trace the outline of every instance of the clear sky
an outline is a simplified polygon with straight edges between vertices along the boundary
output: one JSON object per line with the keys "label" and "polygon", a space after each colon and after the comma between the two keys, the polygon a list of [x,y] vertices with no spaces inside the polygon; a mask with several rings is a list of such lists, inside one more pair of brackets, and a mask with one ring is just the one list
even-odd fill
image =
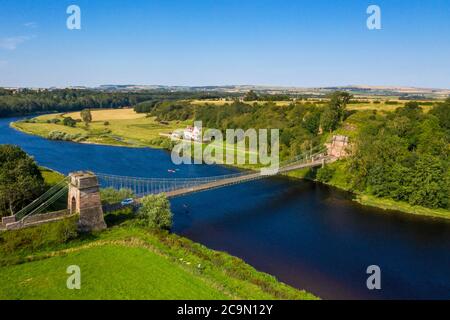
{"label": "clear sky", "polygon": [[[51,86],[119,84],[208,85],[245,84],[295,86],[329,86],[354,84],[385,85],[450,88],[450,0],[442,0],[192,0],[0,0],[0,86]],[[382,13],[382,30],[371,30],[366,27],[367,8],[371,4],[379,5]],[[81,30],[68,30],[66,8],[74,3],[81,8]]]}

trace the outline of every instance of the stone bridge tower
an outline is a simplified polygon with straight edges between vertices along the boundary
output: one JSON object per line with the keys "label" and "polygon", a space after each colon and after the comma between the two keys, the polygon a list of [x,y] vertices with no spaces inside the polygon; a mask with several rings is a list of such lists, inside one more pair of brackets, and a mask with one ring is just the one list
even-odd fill
{"label": "stone bridge tower", "polygon": [[79,227],[81,231],[96,231],[106,229],[100,195],[98,179],[92,172],[76,172],[69,175],[68,208],[70,214],[80,214]]}

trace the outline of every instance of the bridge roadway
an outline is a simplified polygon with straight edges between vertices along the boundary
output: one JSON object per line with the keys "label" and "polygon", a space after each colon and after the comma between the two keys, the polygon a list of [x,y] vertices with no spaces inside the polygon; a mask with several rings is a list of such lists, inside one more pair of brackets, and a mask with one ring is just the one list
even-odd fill
{"label": "bridge roadway", "polygon": [[[172,198],[182,196],[193,193],[219,188],[230,185],[238,184],[255,180],[267,178],[272,175],[265,175],[258,172],[254,172],[247,175],[225,179],[220,180],[200,185],[193,187],[184,188],[168,192],[166,192],[167,197]],[[314,160],[290,165],[280,168],[277,174],[281,174],[305,168],[309,168],[321,166],[325,163],[332,162],[336,160],[334,157],[325,156]]]}

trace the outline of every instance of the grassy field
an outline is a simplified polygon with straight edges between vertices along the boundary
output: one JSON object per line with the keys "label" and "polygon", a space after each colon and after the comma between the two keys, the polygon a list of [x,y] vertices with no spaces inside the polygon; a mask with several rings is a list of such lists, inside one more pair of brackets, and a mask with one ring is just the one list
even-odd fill
{"label": "grassy field", "polygon": [[[49,247],[30,253],[16,252],[0,258],[0,289],[0,299],[172,299],[316,299],[313,295],[295,289],[279,282],[272,276],[259,272],[239,259],[222,252],[217,252],[178,236],[158,231],[150,231],[125,225],[114,227],[100,234],[72,241],[64,245]],[[72,265],[80,266],[81,273],[81,290],[69,290],[66,286],[67,277],[66,268]]]}
{"label": "grassy field", "polygon": [[39,168],[44,179],[45,184],[48,186],[52,186],[60,182],[64,179],[64,175],[50,169],[43,167],[39,167]]}
{"label": "grassy field", "polygon": [[160,133],[170,134],[175,129],[185,128],[189,123],[177,122],[172,122],[168,124],[163,124],[157,121],[153,117],[149,118],[144,114],[137,114],[131,109],[107,109],[103,110],[91,110],[93,121],[87,128],[83,123],[77,123],[76,127],[71,127],[65,126],[61,123],[56,124],[46,122],[49,120],[58,119],[62,122],[65,116],[80,119],[80,113],[76,112],[68,114],[55,114],[39,116],[28,122],[17,122],[13,124],[13,127],[28,133],[46,137],[53,131],[62,132],[71,135],[80,135],[84,137],[83,142],[113,145],[132,146],[148,146],[159,147],[151,141],[160,137]]}
{"label": "grassy field", "polygon": [[[201,279],[193,277],[179,266],[174,265],[167,260],[142,248],[129,248],[118,245],[105,245],[98,247],[81,249],[72,253],[43,260],[4,268],[0,271],[2,274],[0,299],[133,299],[181,299],[185,298],[194,299],[225,299],[230,297],[207,285]],[[82,271],[82,290],[68,290],[66,286],[67,275],[64,270],[71,265],[78,265]]]}

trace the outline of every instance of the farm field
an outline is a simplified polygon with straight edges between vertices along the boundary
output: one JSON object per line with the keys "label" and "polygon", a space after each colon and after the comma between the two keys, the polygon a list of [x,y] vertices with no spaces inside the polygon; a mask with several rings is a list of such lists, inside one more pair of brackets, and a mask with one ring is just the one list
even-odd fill
{"label": "farm field", "polygon": [[[358,111],[365,110],[390,111],[393,111],[398,108],[403,106],[408,101],[403,101],[395,99],[388,100],[398,103],[396,104],[390,104],[385,101],[380,101],[380,103],[373,103],[374,99],[366,99],[370,102],[352,103],[347,105],[347,110],[354,110]],[[194,100],[190,102],[195,105],[202,105],[209,104],[218,106],[223,105],[227,103],[232,103],[232,101],[218,100]],[[293,102],[289,101],[273,101],[276,105],[280,107],[288,105]],[[244,103],[251,105],[255,103],[264,103],[264,101],[244,101]],[[433,106],[425,104],[427,105],[421,105],[425,112],[426,111],[430,110]],[[302,101],[303,104],[308,103],[308,102],[313,103],[318,102],[315,100],[310,100],[306,101]],[[421,102],[419,100],[419,105]],[[427,102],[422,102],[423,103]]]}
{"label": "farm field", "polygon": [[[161,133],[170,134],[173,130],[186,127],[189,123],[176,122],[172,122],[165,124],[158,122],[152,117],[148,117],[144,114],[135,113],[133,109],[113,109],[91,110],[93,120],[87,128],[83,122],[78,122],[75,127],[69,127],[62,124],[63,117],[71,117],[76,120],[80,118],[80,112],[76,112],[65,114],[54,114],[39,116],[28,122],[16,122],[12,126],[27,133],[38,135],[47,138],[52,131],[65,133],[74,137],[82,138],[82,142],[114,145],[131,146],[149,146],[158,147],[152,140],[160,138]],[[59,123],[49,123],[47,122],[58,118]]]}

